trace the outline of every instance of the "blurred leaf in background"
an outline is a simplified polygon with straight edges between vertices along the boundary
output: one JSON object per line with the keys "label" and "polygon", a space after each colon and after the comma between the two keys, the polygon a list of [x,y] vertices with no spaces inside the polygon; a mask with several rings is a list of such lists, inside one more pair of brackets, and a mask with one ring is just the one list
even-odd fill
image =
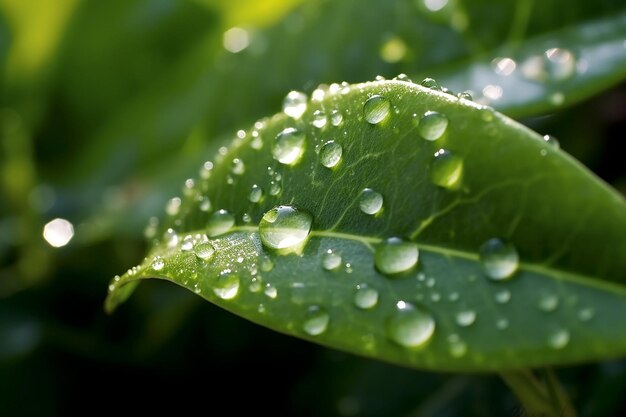
{"label": "blurred leaf in background", "polygon": [[[458,89],[478,89],[499,82],[501,74],[466,85],[463,75],[506,53],[542,54],[549,47],[565,47],[594,38],[583,29],[598,24],[607,29],[594,45],[626,39],[621,18],[626,11],[622,0],[581,1],[411,0],[262,0],[0,0],[0,389],[0,415],[73,415],[97,403],[99,411],[119,412],[114,397],[130,398],[129,410],[185,412],[200,398],[217,399],[234,407],[255,406],[255,412],[301,416],[452,415],[482,416],[515,415],[516,399],[492,376],[459,376],[415,372],[335,352],[265,330],[202,302],[198,297],[161,282],[145,286],[115,316],[105,316],[101,307],[109,278],[140,259],[145,251],[143,230],[150,216],[160,213],[166,200],[179,192],[185,178],[197,175],[197,168],[238,131],[279,110],[284,95],[292,89],[310,92],[319,84],[366,81],[380,75],[391,78],[404,71],[416,81],[426,76],[457,81]],[[566,96],[560,105],[518,105],[514,115],[536,130],[558,136],[563,148],[622,191],[626,189],[626,174],[620,151],[626,134],[626,90],[622,48],[611,49],[616,68],[607,75],[597,61],[599,78],[589,77],[574,101]],[[581,415],[602,416],[622,413],[626,368],[624,360],[564,369],[560,375],[572,392]],[[71,221],[75,234],[66,246],[54,249],[42,238],[43,226],[57,217]],[[196,380],[228,381],[236,377],[236,383],[197,387]],[[267,375],[278,376],[278,385],[266,384]],[[95,390],[94,383],[109,383],[109,390]],[[528,50],[533,41],[539,50]]]}

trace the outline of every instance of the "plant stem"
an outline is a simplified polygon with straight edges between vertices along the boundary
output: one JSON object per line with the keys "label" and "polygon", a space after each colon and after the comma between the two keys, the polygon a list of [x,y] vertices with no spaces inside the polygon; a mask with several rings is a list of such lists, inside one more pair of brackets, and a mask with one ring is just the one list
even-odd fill
{"label": "plant stem", "polygon": [[561,386],[551,368],[544,371],[545,382],[539,381],[530,370],[526,370],[503,372],[500,375],[507,385],[511,388],[526,411],[529,417],[576,417],[576,413],[565,391]]}

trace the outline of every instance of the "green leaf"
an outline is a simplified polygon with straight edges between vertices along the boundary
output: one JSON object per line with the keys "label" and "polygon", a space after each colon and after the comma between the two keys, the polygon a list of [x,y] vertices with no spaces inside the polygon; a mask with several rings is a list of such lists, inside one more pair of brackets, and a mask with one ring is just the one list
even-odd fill
{"label": "green leaf", "polygon": [[[262,121],[217,156],[214,164],[181,198],[168,203],[168,216],[143,263],[113,280],[106,306],[109,312],[131,293],[125,284],[152,277],[170,280],[241,316],[274,329],[343,350],[411,367],[445,370],[495,370],[575,362],[625,354],[625,335],[612,319],[626,313],[624,280],[626,269],[626,206],[623,199],[570,157],[528,129],[486,107],[407,82],[391,81],[330,88],[322,99],[310,101],[301,120],[293,120],[282,113]],[[478,254],[488,247],[502,256],[487,265]],[[333,168],[332,149],[329,140],[341,146],[341,159]],[[415,265],[415,247],[419,248],[419,262]],[[303,144],[300,160],[298,150],[294,145]],[[309,236],[298,246],[310,225]],[[520,256],[515,270],[514,251]]]}
{"label": "green leaf", "polygon": [[490,105],[507,115],[519,117],[543,113],[587,99],[597,93],[618,83],[626,78],[626,12],[596,21],[572,26],[526,40],[518,47],[501,47],[486,56],[478,56],[455,66],[430,69],[429,76],[435,76],[443,85],[455,91],[470,89],[478,103]]}

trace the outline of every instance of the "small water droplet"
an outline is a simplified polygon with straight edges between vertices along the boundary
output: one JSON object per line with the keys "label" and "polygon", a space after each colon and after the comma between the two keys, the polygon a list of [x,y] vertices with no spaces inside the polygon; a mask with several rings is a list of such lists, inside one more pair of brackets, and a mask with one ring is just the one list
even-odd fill
{"label": "small water droplet", "polygon": [[369,188],[366,188],[361,191],[360,197],[359,204],[361,211],[367,214],[372,215],[378,214],[381,210],[383,206],[383,196],[379,193]]}
{"label": "small water droplet", "polygon": [[211,208],[211,203],[209,198],[207,197],[202,197],[199,203],[199,207],[201,211],[206,212],[208,212]]}
{"label": "small water droplet", "polygon": [[274,267],[274,263],[271,258],[270,258],[266,256],[262,256],[259,263],[260,265],[260,269],[265,272],[267,272],[271,271]]}
{"label": "small water droplet", "polygon": [[460,358],[464,356],[467,352],[467,346],[465,342],[459,339],[453,341],[449,341],[449,348],[448,350],[451,356],[455,358]]}
{"label": "small water droplet", "polygon": [[453,292],[448,295],[448,300],[451,302],[455,302],[460,299],[460,294],[457,292]]}
{"label": "small water droplet", "polygon": [[509,321],[505,318],[501,318],[496,321],[496,325],[497,329],[501,330],[505,330],[509,325]]}
{"label": "small water droplet", "polygon": [[422,346],[430,340],[435,330],[435,322],[433,316],[425,309],[403,301],[399,301],[396,305],[396,310],[392,316],[388,319],[386,326],[388,336],[392,341],[401,346],[408,348],[417,348]]}
{"label": "small water droplet", "polygon": [[382,96],[378,95],[374,95],[367,100],[364,105],[364,115],[367,122],[374,125],[379,123],[388,117],[390,110],[391,106],[389,100]]}
{"label": "small water droplet", "polygon": [[322,261],[322,265],[324,269],[330,271],[335,270],[341,266],[342,261],[342,257],[338,254],[329,249],[323,256]]}
{"label": "small water droplet", "polygon": [[236,175],[240,175],[244,174],[245,170],[245,166],[244,162],[240,159],[239,158],[235,158],[232,162],[231,167],[231,172]]}
{"label": "small water droplet", "polygon": [[434,141],[442,137],[446,130],[448,125],[448,117],[444,114],[433,111],[427,111],[421,118],[418,125],[419,134],[425,139],[430,141]]}
{"label": "small water droplet", "polygon": [[154,258],[151,266],[155,271],[159,271],[163,269],[165,264],[164,263],[163,259],[159,256],[158,256]]}
{"label": "small water droplet", "polygon": [[560,146],[559,142],[554,136],[548,135],[544,135],[543,139],[547,144],[556,149],[558,149]]}
{"label": "small water droplet", "polygon": [[424,87],[439,91],[441,91],[441,87],[440,85],[435,79],[431,78],[424,78],[420,84]]}
{"label": "small water droplet", "polygon": [[441,295],[439,293],[435,292],[433,293],[432,293],[430,297],[432,302],[439,302],[441,298]]}
{"label": "small water droplet", "polygon": [[379,294],[377,290],[368,286],[367,284],[363,283],[356,286],[356,289],[354,297],[354,302],[355,306],[361,309],[370,309],[376,306],[378,302]]}
{"label": "small water droplet", "polygon": [[463,327],[467,327],[472,325],[475,321],[477,316],[475,311],[471,310],[465,310],[458,313],[457,313],[456,317],[456,321],[459,326]]}
{"label": "small water droplet", "polygon": [[460,99],[471,101],[473,100],[472,93],[469,91],[463,91],[465,92],[458,93],[457,96]]}
{"label": "small water droplet", "polygon": [[299,119],[303,114],[306,110],[308,97],[304,93],[296,91],[290,91],[287,95],[283,101],[283,110],[286,115],[294,119]]}
{"label": "small water droplet", "polygon": [[292,206],[285,205],[275,207],[264,214],[259,226],[260,238],[264,245],[274,249],[283,249],[297,247],[304,243],[308,236],[311,228],[312,219],[311,215]]}
{"label": "small water droplet", "polygon": [[195,245],[193,249],[195,255],[199,258],[205,261],[209,260],[215,253],[215,249],[213,245],[209,242],[202,242]]}
{"label": "small water droplet", "polygon": [[505,243],[501,240],[497,238],[493,238],[486,241],[480,248],[480,257],[483,269],[486,275],[490,278],[497,281],[504,280],[512,277],[518,267],[519,259],[517,251],[513,245],[509,243]]}
{"label": "small water droplet", "polygon": [[495,297],[496,302],[500,304],[504,304],[508,303],[511,297],[511,295],[510,291],[505,289],[500,291],[496,293],[494,299]]}
{"label": "small water droplet", "polygon": [[269,192],[270,196],[276,196],[280,194],[282,190],[282,187],[280,183],[276,181],[271,181],[270,183]]}
{"label": "small water droplet", "polygon": [[207,224],[207,232],[208,236],[212,237],[221,235],[229,231],[233,226],[235,222],[235,218],[232,214],[225,210],[221,209],[213,213],[210,217]]}
{"label": "small water droplet", "polygon": [[559,300],[557,296],[553,294],[547,294],[545,293],[540,296],[538,305],[541,310],[546,312],[550,312],[555,310],[558,306]]}
{"label": "small water droplet", "polygon": [[278,292],[277,288],[268,283],[265,287],[264,290],[264,294],[268,297],[272,299],[276,299]]}
{"label": "small water droplet", "polygon": [[189,251],[193,248],[194,240],[192,236],[190,235],[189,235],[184,238],[182,243],[181,246],[181,250],[184,251]]}
{"label": "small water droplet", "polygon": [[439,149],[434,155],[431,165],[431,180],[437,185],[449,189],[456,189],[460,184],[463,172],[463,163],[462,159],[454,154],[450,151],[443,149]]}
{"label": "small water droplet", "polygon": [[230,300],[236,297],[239,291],[240,283],[239,277],[237,275],[229,273],[225,273],[227,274],[220,275],[217,280],[213,289],[214,294],[218,297],[224,300]]}
{"label": "small water droplet", "polygon": [[321,110],[316,110],[313,115],[313,117],[312,124],[317,128],[323,128],[327,123],[327,119],[325,113]]}
{"label": "small water droplet", "polygon": [[306,318],[303,324],[303,330],[308,334],[312,336],[316,336],[324,333],[327,329],[330,319],[330,317],[326,310],[321,307],[317,306],[312,306],[308,309]]}
{"label": "small water droplet", "polygon": [[585,322],[589,321],[595,316],[595,312],[593,308],[589,307],[581,309],[578,313],[578,317],[581,321]]}
{"label": "small water droplet", "polygon": [[341,160],[343,150],[341,145],[331,140],[325,143],[320,150],[319,157],[322,165],[328,168],[333,168],[337,166]]}
{"label": "small water droplet", "polygon": [[412,242],[403,240],[396,237],[388,238],[384,243],[378,245],[375,252],[375,266],[380,272],[386,275],[392,275],[407,271],[414,267],[418,263],[419,251],[417,245]]}
{"label": "small water droplet", "polygon": [[164,240],[169,248],[173,248],[177,246],[178,244],[179,239],[177,233],[171,228],[169,228],[165,231],[164,236]]}
{"label": "small water droplet", "polygon": [[341,125],[343,121],[343,117],[342,113],[338,110],[333,110],[330,114],[330,118],[332,126],[339,126]]}
{"label": "small water droplet", "polygon": [[551,334],[548,339],[548,345],[554,349],[561,349],[565,347],[569,343],[570,337],[570,333],[565,329],[558,329]]}
{"label": "small water droplet", "polygon": [[274,159],[278,160],[281,163],[287,165],[295,165],[300,159],[304,153],[306,136],[305,133],[294,128],[286,128],[276,136],[272,150]]}
{"label": "small water droplet", "polygon": [[405,82],[412,83],[412,81],[410,77],[407,74],[401,73],[397,75],[399,76],[394,77],[394,80],[401,81]]}
{"label": "small water droplet", "polygon": [[252,187],[248,197],[250,202],[255,203],[257,203],[261,201],[263,197],[263,192],[262,188],[258,185],[254,184]]}
{"label": "small water droplet", "polygon": [[174,216],[178,214],[180,209],[181,203],[181,199],[177,197],[175,197],[167,201],[167,203],[165,209],[166,213],[170,216]]}
{"label": "small water droplet", "polygon": [[248,287],[249,291],[253,293],[257,293],[261,291],[262,287],[262,281],[260,277],[253,277]]}
{"label": "small water droplet", "polygon": [[150,239],[155,238],[159,223],[159,219],[156,217],[151,217],[148,222],[148,224],[145,229],[144,231],[144,235],[146,239]]}

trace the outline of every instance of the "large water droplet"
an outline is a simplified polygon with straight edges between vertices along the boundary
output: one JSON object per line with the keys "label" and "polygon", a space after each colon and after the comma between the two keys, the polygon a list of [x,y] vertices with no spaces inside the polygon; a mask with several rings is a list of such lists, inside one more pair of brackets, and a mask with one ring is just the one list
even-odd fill
{"label": "large water droplet", "polygon": [[485,242],[480,248],[480,257],[483,269],[486,275],[490,278],[498,281],[508,279],[514,274],[518,267],[519,261],[518,253],[513,245],[509,243],[505,243],[501,240],[497,238],[492,238]]}
{"label": "large water droplet", "polygon": [[327,118],[325,114],[322,110],[316,110],[313,115],[312,125],[316,127],[317,128],[323,128],[327,123]]}
{"label": "large water droplet", "polygon": [[323,268],[330,271],[335,270],[341,266],[342,261],[342,257],[338,254],[329,249],[323,256],[322,260],[322,264]]}
{"label": "large water droplet", "polygon": [[440,149],[434,154],[434,158],[431,164],[431,179],[433,183],[439,186],[450,189],[456,189],[460,184],[463,171],[463,163],[462,159],[446,149]]}
{"label": "large water droplet", "polygon": [[165,264],[163,260],[160,256],[158,256],[154,258],[152,263],[151,266],[153,270],[158,271],[159,271],[163,269]]}
{"label": "large water droplet", "polygon": [[312,336],[320,335],[325,332],[328,326],[330,319],[330,317],[326,310],[321,307],[317,306],[311,306],[307,312],[307,316],[303,324],[303,330],[308,334]]}
{"label": "large water droplet", "polygon": [[383,206],[383,196],[379,193],[369,188],[364,188],[361,192],[359,203],[359,206],[362,211],[367,214],[372,215],[379,213]]}
{"label": "large water droplet", "polygon": [[217,280],[213,289],[214,294],[218,297],[224,300],[228,300],[232,299],[236,297],[238,293],[240,285],[240,281],[238,276],[234,274],[228,273],[219,276]]}
{"label": "large water droplet", "polygon": [[421,118],[418,125],[419,134],[425,139],[430,141],[434,141],[442,137],[446,130],[448,125],[448,118],[444,114],[433,111],[427,111]]}
{"label": "large water droplet", "polygon": [[299,246],[305,241],[309,234],[311,227],[312,219],[311,215],[292,206],[284,205],[275,207],[264,214],[259,225],[259,229],[260,237],[264,245],[274,249],[285,249]]}
{"label": "large water droplet", "polygon": [[215,253],[215,249],[213,245],[209,242],[202,242],[195,245],[193,249],[195,255],[199,258],[206,261],[210,259]]}
{"label": "large water droplet", "polygon": [[299,119],[306,110],[307,106],[307,97],[304,93],[296,91],[290,91],[287,95],[283,101],[283,110],[286,115],[290,117],[295,119]]}
{"label": "large water droplet", "polygon": [[456,321],[458,325],[463,327],[467,327],[471,325],[475,322],[477,316],[475,311],[471,310],[465,310],[458,313],[457,313],[456,317]]}
{"label": "large water droplet", "polygon": [[263,189],[258,185],[254,184],[252,187],[248,197],[250,202],[255,203],[256,203],[260,202],[263,197]]}
{"label": "large water droplet", "polygon": [[375,257],[375,265],[379,272],[387,275],[391,275],[407,271],[415,266],[418,262],[419,252],[417,245],[413,242],[405,241],[397,237],[393,237],[386,240],[376,248]]}
{"label": "large water droplet", "polygon": [[207,224],[207,234],[211,237],[218,236],[227,232],[232,228],[235,222],[235,218],[232,214],[225,210],[221,209],[213,213],[210,217]]}
{"label": "large water droplet", "polygon": [[548,338],[548,342],[549,346],[555,349],[561,349],[565,347],[569,343],[570,337],[570,333],[565,329],[559,329],[551,333]]}
{"label": "large water droplet", "polygon": [[388,117],[389,112],[391,106],[389,100],[382,96],[378,95],[374,95],[367,100],[364,105],[364,116],[368,123],[373,124],[377,124],[381,122]]}
{"label": "large water droplet", "polygon": [[295,165],[301,158],[304,152],[306,138],[304,132],[298,130],[294,128],[286,128],[276,136],[272,150],[274,158],[283,164],[290,165]]}
{"label": "large water droplet", "polygon": [[356,286],[356,289],[354,297],[354,302],[355,306],[361,309],[368,309],[372,308],[376,306],[378,302],[379,294],[377,290],[368,286],[367,284],[363,283]]}
{"label": "large water droplet", "polygon": [[432,336],[435,330],[435,322],[433,316],[425,309],[400,300],[396,305],[396,310],[392,316],[388,319],[386,328],[388,336],[391,340],[401,346],[408,348],[417,348],[423,346]]}
{"label": "large water droplet", "polygon": [[321,164],[328,168],[333,168],[337,166],[341,160],[343,150],[341,145],[331,140],[325,143],[320,150],[319,156]]}
{"label": "large water droplet", "polygon": [[182,243],[181,246],[181,250],[184,251],[190,251],[193,247],[194,243],[194,239],[193,236],[189,235],[184,238]]}

